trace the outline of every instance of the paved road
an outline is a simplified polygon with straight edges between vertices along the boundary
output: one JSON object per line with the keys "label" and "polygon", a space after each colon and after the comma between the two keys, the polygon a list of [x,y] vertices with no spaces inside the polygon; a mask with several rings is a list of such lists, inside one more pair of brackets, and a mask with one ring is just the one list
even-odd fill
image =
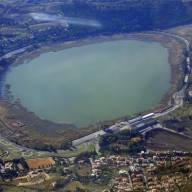
{"label": "paved road", "polygon": [[0,58],[0,62],[2,59],[6,59],[10,58],[15,55],[20,54],[24,52],[28,49],[32,47],[30,46],[32,45],[28,46],[15,50],[10,52],[6,54],[1,57]]}
{"label": "paved road", "polygon": [[[185,95],[186,85],[183,85],[182,89],[175,93],[174,92],[172,99],[173,97],[174,102],[173,106],[168,109],[165,111],[164,112],[155,114],[155,118],[157,118],[168,114],[183,106],[184,100]],[[189,56],[190,54],[190,42],[186,39],[183,37],[173,33],[161,31],[153,31],[148,33],[156,34],[160,34],[168,36],[176,39],[184,43],[186,47],[187,56],[186,60],[187,68],[188,66],[191,70],[191,64]],[[185,83],[187,83],[186,81]]]}
{"label": "paved road", "polygon": [[139,131],[144,135],[149,132],[153,130],[159,129],[169,132],[173,133],[186,138],[191,139],[192,139],[192,136],[185,135],[184,133],[181,133],[171,129],[165,127],[160,124],[158,124],[158,125],[146,128],[146,129],[141,130],[143,131]]}
{"label": "paved road", "polygon": [[84,143],[88,142],[92,140],[94,140],[101,136],[105,134],[106,133],[102,130],[101,130],[99,131],[98,131],[83,137],[75,140],[73,142],[72,140],[72,145],[75,146],[77,146]]}
{"label": "paved road", "polygon": [[189,52],[190,52],[190,41],[185,38],[182,36],[178,35],[174,33],[162,31],[150,31],[146,33],[159,34],[165,35],[171,37],[172,37],[181,41],[185,44],[186,48],[186,51]]}

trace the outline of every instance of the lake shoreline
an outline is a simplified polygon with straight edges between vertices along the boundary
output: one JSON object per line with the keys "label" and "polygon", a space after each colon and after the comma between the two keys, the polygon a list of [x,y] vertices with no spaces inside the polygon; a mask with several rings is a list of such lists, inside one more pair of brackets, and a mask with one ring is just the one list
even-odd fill
{"label": "lake shoreline", "polygon": [[[171,68],[171,87],[169,91],[165,94],[158,106],[154,106],[154,108],[147,110],[147,112],[153,110],[159,110],[167,106],[171,99],[173,93],[176,92],[179,87],[179,83],[183,77],[182,70],[181,72],[182,64],[182,50],[184,47],[176,40],[172,38],[163,35],[143,33],[139,33],[135,34],[122,34],[110,36],[99,36],[80,40],[61,43],[53,45],[48,45],[41,47],[41,48],[31,52],[26,52],[19,56],[16,60],[11,66],[12,67],[28,62],[33,59],[46,52],[53,52],[60,51],[64,49],[86,45],[98,43],[109,41],[122,40],[138,40],[152,42],[157,42],[164,46],[168,51],[169,57],[169,61]],[[88,133],[92,132],[103,126],[103,124],[112,124],[116,121],[124,119],[124,117],[116,119],[103,122],[97,123],[86,128],[78,128],[77,132],[81,131],[84,132],[80,135],[84,135]],[[41,119],[35,114],[30,112],[26,109],[18,102],[15,104],[26,113],[26,116],[30,115],[34,117],[31,119],[37,119],[42,121],[46,121]],[[76,129],[74,125],[68,125],[64,123],[60,125],[64,128],[64,126],[68,131]],[[175,53],[172,48],[176,46],[179,53],[177,53],[177,62],[175,59]],[[80,136],[78,135],[78,137],[74,136],[74,140]],[[57,127],[58,123],[53,123]],[[63,132],[59,128],[58,132]],[[17,114],[14,118],[17,119]],[[40,128],[37,127],[38,132]],[[49,129],[50,133],[53,132]],[[178,75],[178,71],[179,73],[181,75]],[[27,124],[31,123],[29,121]],[[83,130],[88,129],[85,131]]]}

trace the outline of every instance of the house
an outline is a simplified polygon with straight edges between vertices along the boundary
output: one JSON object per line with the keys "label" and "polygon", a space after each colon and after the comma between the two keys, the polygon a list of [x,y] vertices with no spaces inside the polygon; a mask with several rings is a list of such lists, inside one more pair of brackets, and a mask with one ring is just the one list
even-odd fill
{"label": "house", "polygon": [[52,167],[55,165],[55,162],[53,158],[51,157],[49,157],[47,158],[33,159],[27,160],[27,163],[30,170],[45,169]]}

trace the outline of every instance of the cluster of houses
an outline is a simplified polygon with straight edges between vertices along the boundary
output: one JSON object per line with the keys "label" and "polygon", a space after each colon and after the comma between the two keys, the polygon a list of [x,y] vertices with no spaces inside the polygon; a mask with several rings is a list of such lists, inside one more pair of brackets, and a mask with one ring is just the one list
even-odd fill
{"label": "cluster of houses", "polygon": [[128,157],[119,156],[111,155],[113,156],[105,157],[101,157],[91,162],[92,172],[91,176],[97,178],[102,174],[102,166],[107,166],[119,168],[119,167],[128,166],[130,164],[129,159]]}
{"label": "cluster of houses", "polygon": [[133,188],[131,180],[129,176],[128,171],[124,170],[120,170],[119,173],[119,174],[115,179],[113,186],[113,190],[116,191],[122,191],[131,192]]}
{"label": "cluster of houses", "polygon": [[140,191],[155,192],[159,192],[163,191],[168,192],[173,191],[177,186],[181,187],[179,186],[185,185],[189,177],[178,172],[177,172],[173,175],[167,175],[163,176],[159,179],[155,174],[155,169],[148,169],[145,174],[144,174],[142,170],[134,171],[136,172],[131,172],[124,170],[120,170],[118,175],[115,179],[113,186],[113,190],[119,192],[127,192]]}
{"label": "cluster of houses", "polygon": [[[139,154],[131,157],[127,155],[123,156],[119,155],[103,156],[95,159],[82,157],[84,158],[77,161],[70,162],[69,159],[54,157],[56,158],[50,157],[35,159],[27,159],[22,158],[9,161],[0,160],[0,180],[15,182],[17,186],[28,186],[38,184],[50,179],[49,172],[47,170],[57,166],[62,166],[62,170],[65,171],[66,175],[71,176],[70,165],[77,165],[79,171],[83,167],[85,172],[89,175],[78,177],[74,175],[73,178],[83,183],[102,181],[103,171],[107,169],[115,171],[113,174],[113,178],[110,183],[110,187],[113,191],[120,192],[145,191],[149,192],[170,191],[178,186],[184,185],[191,177],[192,180],[192,154],[184,152],[174,152],[170,153],[166,152],[155,153],[151,152],[150,153],[142,152]],[[171,165],[172,167],[181,168],[175,170],[174,173],[163,174],[159,178],[158,172]],[[184,173],[179,170],[185,170],[190,170]],[[87,165],[90,169],[85,169]]]}
{"label": "cluster of houses", "polygon": [[16,178],[25,176],[27,175],[32,178],[37,170],[48,169],[54,166],[56,162],[55,161],[52,157],[47,157],[49,158],[32,159],[26,160],[23,158],[18,159],[14,159],[10,161],[4,161],[0,159],[0,178],[3,180],[7,181],[12,180]]}
{"label": "cluster of houses", "polygon": [[16,184],[17,182],[17,186],[30,186],[42,183],[45,181],[50,179],[50,177],[47,173],[42,171],[43,172],[39,171],[33,171],[29,172],[26,176],[18,177],[15,179],[14,180]]}
{"label": "cluster of houses", "polygon": [[[110,169],[115,169],[120,170],[114,180],[112,189],[114,191],[121,192],[144,191],[153,192],[170,191],[176,188],[174,187],[180,186],[185,184],[189,178],[192,178],[192,166],[188,162],[188,158],[191,157],[191,153],[175,152],[171,154],[166,152],[164,153],[149,153],[151,154],[141,153],[140,155],[133,157],[123,156],[125,157],[119,156],[115,156],[101,157],[92,162],[92,176],[99,178],[102,174],[102,166],[108,165]],[[174,167],[182,167],[182,168],[186,167],[190,170],[188,174],[184,174],[179,171],[171,175],[162,175],[162,177],[158,177],[157,173],[164,168],[170,164]]]}
{"label": "cluster of houses", "polygon": [[[152,171],[148,171],[146,172],[147,178],[147,187],[149,192],[158,192],[163,191],[170,192],[168,191],[178,190],[181,186],[185,185],[188,180],[192,178],[191,170],[189,173],[184,174],[181,172],[177,172],[177,170],[174,174],[162,175],[159,179],[155,173],[155,170]],[[184,164],[183,163],[185,163],[185,166],[192,166],[188,164],[187,163],[184,159],[177,159],[174,163],[173,161],[174,166],[179,167],[180,167],[182,163],[182,168]]]}

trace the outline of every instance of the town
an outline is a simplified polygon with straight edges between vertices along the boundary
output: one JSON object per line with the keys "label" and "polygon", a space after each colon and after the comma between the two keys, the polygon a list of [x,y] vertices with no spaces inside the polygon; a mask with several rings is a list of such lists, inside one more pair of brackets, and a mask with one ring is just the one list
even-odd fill
{"label": "town", "polygon": [[[47,190],[53,190],[61,188],[66,189],[65,191],[75,191],[79,188],[82,191],[98,191],[96,190],[89,190],[85,187],[90,185],[95,186],[99,185],[103,187],[102,191],[123,192],[145,191],[149,192],[172,191],[180,189],[192,180],[192,153],[190,152],[175,151],[171,152],[162,152],[142,151],[138,154],[133,156],[125,155],[120,155],[98,156],[94,154],[80,156],[76,159],[72,159],[52,157],[25,160],[24,158],[7,161],[0,160],[0,173],[1,179],[0,183],[3,185],[13,185],[31,189],[35,189],[43,183],[47,185]],[[68,189],[75,185],[74,189],[68,190]],[[57,177],[53,177],[53,175],[57,175]]]}

